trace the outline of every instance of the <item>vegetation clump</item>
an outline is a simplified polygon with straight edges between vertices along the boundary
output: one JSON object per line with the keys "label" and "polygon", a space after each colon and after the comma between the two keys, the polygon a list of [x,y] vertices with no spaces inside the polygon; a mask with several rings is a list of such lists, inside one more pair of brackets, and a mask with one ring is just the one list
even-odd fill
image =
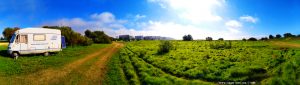
{"label": "vegetation clump", "polygon": [[83,46],[87,46],[92,44],[92,40],[86,37],[81,35],[81,34],[74,31],[73,31],[71,27],[65,26],[43,26],[43,28],[56,29],[61,30],[61,31],[62,36],[64,36],[68,46],[75,46],[79,45]]}
{"label": "vegetation clump", "polygon": [[95,31],[93,32],[89,30],[86,30],[85,32],[85,36],[93,40],[94,43],[106,43],[107,44],[112,43],[113,38],[108,36],[109,35],[107,35],[102,31]]}
{"label": "vegetation clump", "polygon": [[184,35],[183,37],[183,41],[192,41],[193,39],[191,35],[189,33],[188,35]]}
{"label": "vegetation clump", "polygon": [[161,41],[160,46],[159,44],[158,54],[161,54],[168,53],[173,47],[172,43],[169,41]]}

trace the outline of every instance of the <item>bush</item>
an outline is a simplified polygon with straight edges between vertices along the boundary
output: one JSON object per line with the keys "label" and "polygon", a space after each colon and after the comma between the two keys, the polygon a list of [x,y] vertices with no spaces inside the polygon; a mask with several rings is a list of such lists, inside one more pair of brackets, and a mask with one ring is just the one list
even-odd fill
{"label": "bush", "polygon": [[159,46],[158,54],[162,54],[167,53],[171,50],[170,49],[174,48],[173,47],[172,43],[169,41],[161,41],[160,45]]}
{"label": "bush", "polygon": [[269,39],[274,39],[274,36],[273,35],[269,35]]}
{"label": "bush", "polygon": [[246,38],[243,38],[242,41],[246,41]]}
{"label": "bush", "polygon": [[81,34],[74,31],[73,31],[71,27],[65,26],[60,26],[62,27],[58,26],[43,26],[43,28],[57,29],[61,30],[61,35],[64,36],[68,46],[74,46],[78,45],[87,46],[92,44],[92,41],[86,37],[81,35]]}
{"label": "bush", "polygon": [[278,34],[274,37],[279,38],[283,37],[279,34]]}
{"label": "bush", "polygon": [[210,43],[210,45],[209,45],[211,49],[231,49],[232,48],[232,44],[231,41],[225,42],[227,41],[220,41],[216,42]]}
{"label": "bush", "polygon": [[192,41],[193,39],[191,35],[189,33],[188,35],[184,35],[183,37],[183,41]]}
{"label": "bush", "polygon": [[265,41],[269,39],[266,37],[262,37],[260,40]]}
{"label": "bush", "polygon": [[249,41],[257,41],[257,39],[253,37],[252,37],[247,40]]}
{"label": "bush", "polygon": [[223,38],[219,38],[218,40],[223,41],[224,39]]}
{"label": "bush", "polygon": [[214,39],[211,37],[206,37],[206,41],[212,41]]}
{"label": "bush", "polygon": [[102,31],[97,31],[91,32],[90,30],[86,30],[85,32],[85,36],[91,39],[93,39],[91,40],[95,43],[112,43],[113,38],[112,38],[107,35]]}

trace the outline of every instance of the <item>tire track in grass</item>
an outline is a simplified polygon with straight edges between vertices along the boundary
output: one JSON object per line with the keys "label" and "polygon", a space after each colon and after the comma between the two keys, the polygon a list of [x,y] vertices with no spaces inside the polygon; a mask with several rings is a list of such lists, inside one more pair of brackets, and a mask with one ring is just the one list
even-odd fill
{"label": "tire track in grass", "polygon": [[66,76],[63,78],[65,80],[60,80],[59,82],[55,82],[52,84],[59,84],[72,85],[76,84],[81,81],[81,80],[85,78],[84,75],[89,68],[99,59],[102,58],[98,56],[103,56],[106,52],[109,52],[109,50],[106,50],[106,51],[98,55],[97,56],[97,57],[94,58],[89,61],[88,61],[81,65],[77,68],[72,71]]}
{"label": "tire track in grass", "polygon": [[85,73],[83,80],[79,82],[80,85],[84,85],[97,84],[101,84],[104,79],[104,77],[106,73],[107,69],[106,64],[107,66],[107,63],[113,55],[115,53],[119,50],[119,48],[123,47],[123,45],[118,43],[115,43],[117,44],[113,46],[115,47],[113,47],[105,54],[96,61]]}
{"label": "tire track in grass", "polygon": [[[75,69],[77,68],[84,63],[96,57],[101,54],[106,53],[104,52],[108,50],[113,46],[108,46],[110,47],[103,48],[98,51],[97,51],[94,53],[90,54],[83,58],[70,63],[70,64],[65,65],[62,69],[52,69],[52,68],[44,70],[28,75],[20,77],[17,77],[17,82],[13,82],[17,84],[20,83],[33,85],[42,84],[46,84],[58,82],[62,80],[62,78],[66,76]],[[22,82],[19,82],[20,81]]]}

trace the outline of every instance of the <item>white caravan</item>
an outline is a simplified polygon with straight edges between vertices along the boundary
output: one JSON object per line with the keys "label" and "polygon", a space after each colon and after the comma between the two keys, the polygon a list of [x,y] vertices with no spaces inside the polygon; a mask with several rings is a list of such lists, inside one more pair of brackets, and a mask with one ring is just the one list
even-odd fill
{"label": "white caravan", "polygon": [[15,31],[9,43],[8,48],[8,53],[13,57],[16,59],[17,59],[19,55],[26,54],[35,54],[42,53],[46,56],[48,56],[50,52],[57,52],[62,50],[62,42],[61,31],[56,29],[38,28],[26,28]]}

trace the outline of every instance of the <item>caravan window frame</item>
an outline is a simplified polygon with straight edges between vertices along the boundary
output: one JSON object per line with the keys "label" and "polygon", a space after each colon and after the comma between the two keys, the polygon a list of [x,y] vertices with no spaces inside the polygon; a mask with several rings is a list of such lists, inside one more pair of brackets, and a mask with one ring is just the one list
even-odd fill
{"label": "caravan window frame", "polygon": [[[33,41],[45,41],[46,39],[46,35],[44,34],[33,34]],[[37,37],[34,37],[38,35],[43,35],[44,37],[44,39],[43,40],[35,39]]]}

